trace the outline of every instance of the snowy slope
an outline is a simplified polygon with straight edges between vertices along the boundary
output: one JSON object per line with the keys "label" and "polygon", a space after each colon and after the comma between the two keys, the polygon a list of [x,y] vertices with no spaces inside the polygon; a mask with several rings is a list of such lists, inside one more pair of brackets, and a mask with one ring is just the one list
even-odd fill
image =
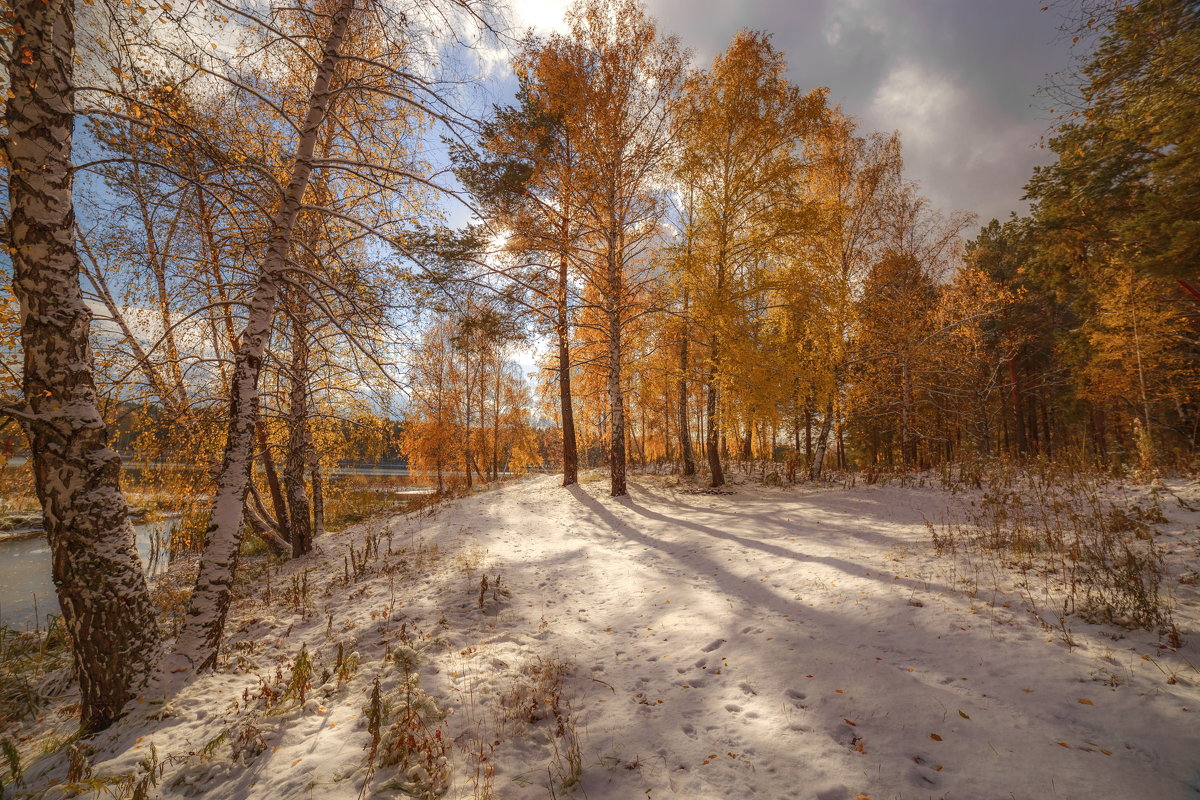
{"label": "snowy slope", "polygon": [[[1073,648],[1026,610],[1003,574],[965,587],[962,568],[934,555],[924,521],[944,518],[953,499],[940,492],[892,487],[802,489],[743,486],[723,495],[696,494],[666,478],[636,479],[629,498],[609,499],[600,480],[564,490],[544,477],[442,505],[431,516],[370,523],[324,539],[321,553],[272,575],[272,600],[260,592],[237,606],[224,672],[200,679],[162,707],[147,696],[129,718],[97,741],[96,775],[140,774],[135,763],[156,747],[160,796],[355,798],[368,780],[367,795],[395,796],[396,767],[366,765],[371,738],[364,714],[375,678],[396,699],[405,678],[393,655],[410,660],[422,688],[445,715],[422,729],[434,750],[443,745],[451,768],[448,797],[727,798],[1190,798],[1200,794],[1200,677],[1196,596],[1183,585],[1175,617],[1187,643],[1177,652],[1161,649],[1156,635],[1070,621]],[[302,642],[320,670],[333,668],[338,643],[360,663],[345,681],[316,679],[304,702],[263,700],[262,686],[284,687]],[[1197,515],[1176,511],[1169,526],[1194,569]],[[378,546],[358,583],[345,577],[370,536]],[[65,780],[61,757],[39,764],[40,781]],[[310,586],[304,598],[283,596],[307,567]],[[579,784],[572,785],[572,737],[578,742]],[[251,746],[232,744],[251,722]]]}

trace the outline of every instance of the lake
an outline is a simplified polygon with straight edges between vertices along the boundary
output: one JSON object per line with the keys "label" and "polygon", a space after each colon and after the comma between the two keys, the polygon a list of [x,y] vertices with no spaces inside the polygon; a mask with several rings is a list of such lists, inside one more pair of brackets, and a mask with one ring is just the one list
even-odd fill
{"label": "lake", "polygon": [[[49,546],[44,536],[40,532],[28,538],[0,540],[0,624],[20,630],[32,630],[36,625],[44,630],[48,614],[58,613],[59,608],[51,575],[51,558]],[[430,493],[430,488],[413,484],[406,467],[387,465],[365,466],[342,466],[330,470],[329,479],[333,481],[349,476],[389,477],[403,480],[391,481],[386,490],[398,496]],[[148,575],[156,574],[166,567],[165,558],[160,558],[156,564],[150,564],[151,542],[155,534],[166,535],[177,521],[173,518],[134,524],[138,550]],[[9,464],[21,463],[19,459],[9,459]],[[142,465],[133,465],[132,469],[146,468]]]}

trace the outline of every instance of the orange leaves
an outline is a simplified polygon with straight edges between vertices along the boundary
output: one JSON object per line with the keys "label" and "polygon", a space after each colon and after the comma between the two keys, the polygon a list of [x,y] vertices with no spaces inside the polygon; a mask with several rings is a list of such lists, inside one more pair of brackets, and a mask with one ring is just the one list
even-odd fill
{"label": "orange leaves", "polygon": [[941,742],[943,739],[939,734],[935,733],[930,733],[929,738],[935,741]]}
{"label": "orange leaves", "polygon": [[1078,703],[1083,705],[1094,706],[1094,704],[1092,700],[1085,698],[1081,698],[1077,700]]}

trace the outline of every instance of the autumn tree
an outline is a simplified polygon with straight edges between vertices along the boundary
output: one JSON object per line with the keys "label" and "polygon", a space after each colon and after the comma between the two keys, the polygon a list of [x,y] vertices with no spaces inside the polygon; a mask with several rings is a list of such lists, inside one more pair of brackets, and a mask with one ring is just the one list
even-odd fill
{"label": "autumn tree", "polygon": [[521,86],[517,105],[502,108],[481,126],[477,142],[473,147],[459,146],[452,151],[460,177],[476,199],[491,225],[498,229],[510,259],[505,264],[492,263],[487,271],[502,279],[501,291],[506,291],[534,313],[538,328],[552,332],[556,348],[556,368],[564,487],[578,481],[578,453],[571,380],[571,330],[577,291],[572,284],[580,264],[582,225],[580,208],[581,170],[573,126],[566,124],[575,90],[569,87],[572,74],[571,55],[575,45],[561,36],[548,40],[528,39],[513,63]]}
{"label": "autumn tree", "polygon": [[707,355],[707,422],[705,448],[712,487],[724,484],[720,448],[721,390],[737,393],[763,383],[745,380],[749,369],[762,362],[762,350],[754,348],[756,326],[763,316],[755,313],[775,275],[773,262],[805,226],[801,187],[805,179],[804,155],[799,143],[817,120],[824,103],[823,91],[805,95],[785,79],[786,62],[771,46],[767,34],[742,31],[709,69],[689,76],[675,110],[679,136],[676,174],[690,207],[679,264],[690,294],[689,320],[704,332]]}
{"label": "autumn tree", "polygon": [[648,247],[659,235],[657,221],[661,204],[660,177],[670,146],[670,106],[677,93],[684,66],[684,54],[675,38],[662,36],[636,0],[580,0],[567,14],[573,61],[564,65],[564,83],[548,85],[545,90],[572,104],[576,112],[569,117],[586,187],[579,204],[587,221],[584,279],[600,312],[604,331],[610,439],[609,460],[612,496],[626,495],[626,407],[623,382],[623,332],[641,310],[637,300],[642,281],[633,271],[644,263]]}
{"label": "autumn tree", "polygon": [[898,137],[876,134],[857,136],[853,119],[835,110],[821,128],[804,141],[811,166],[806,186],[816,218],[813,234],[806,238],[793,264],[794,276],[790,281],[789,302],[810,306],[797,341],[798,354],[812,365],[814,398],[821,412],[821,425],[815,443],[809,475],[815,480],[821,475],[834,421],[846,385],[847,367],[854,354],[856,336],[854,307],[869,269],[879,256],[886,232],[884,210],[899,186],[901,162]]}

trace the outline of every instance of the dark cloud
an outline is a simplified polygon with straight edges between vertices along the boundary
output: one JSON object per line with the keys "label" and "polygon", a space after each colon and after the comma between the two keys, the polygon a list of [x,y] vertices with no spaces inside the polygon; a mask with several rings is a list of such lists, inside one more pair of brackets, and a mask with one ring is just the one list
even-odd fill
{"label": "dark cloud", "polygon": [[1044,0],[765,0],[738,3],[718,0],[648,0],[648,6],[666,31],[677,33],[702,64],[714,58],[739,28],[766,30],[789,61],[794,82],[802,86],[829,86],[832,100],[859,119],[864,130],[899,131],[903,140],[907,172],[940,208],[978,212],[982,221],[1026,208],[1019,198],[1034,165],[1046,162],[1046,154],[1036,146],[1049,123],[1037,108],[1035,94],[1047,74],[1064,68],[1069,53],[1057,34],[1055,13],[1041,11]]}

